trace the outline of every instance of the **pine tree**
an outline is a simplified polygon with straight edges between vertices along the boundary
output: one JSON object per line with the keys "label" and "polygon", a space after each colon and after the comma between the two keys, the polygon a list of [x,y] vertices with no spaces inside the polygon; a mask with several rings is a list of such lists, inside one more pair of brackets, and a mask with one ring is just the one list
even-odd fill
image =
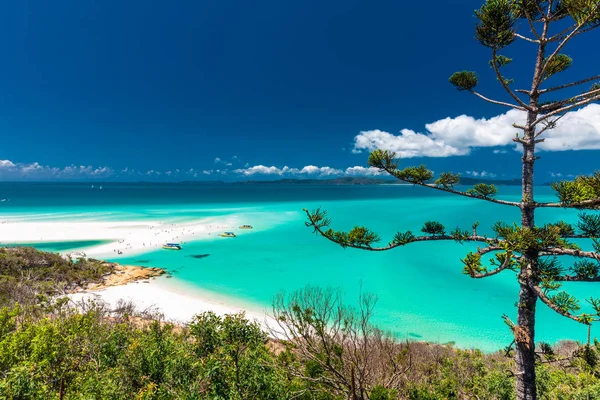
{"label": "pine tree", "polygon": [[[394,152],[383,149],[373,151],[369,157],[369,165],[386,172],[404,182],[453,194],[518,208],[521,212],[521,225],[497,222],[492,228],[495,234],[489,237],[477,233],[477,223],[469,230],[457,228],[448,234],[443,225],[435,221],[427,221],[422,228],[423,235],[417,236],[410,231],[398,233],[385,247],[373,247],[381,238],[366,227],[356,227],[347,232],[332,230],[326,211],[318,209],[307,213],[309,226],[322,236],[345,247],[374,251],[389,250],[416,242],[449,240],[482,243],[484,247],[468,254],[463,260],[465,273],[473,278],[484,278],[509,270],[515,271],[519,287],[516,323],[503,316],[514,335],[514,355],[516,366],[516,394],[518,399],[536,400],[535,351],[535,312],[538,299],[560,315],[588,325],[600,318],[600,299],[587,299],[594,313],[580,313],[580,301],[561,289],[562,282],[600,282],[600,216],[582,211],[576,227],[564,222],[535,226],[535,213],[537,208],[568,208],[584,210],[600,210],[600,172],[553,184],[559,201],[552,203],[536,202],[534,195],[534,165],[537,159],[536,145],[544,141],[544,133],[554,128],[566,114],[600,99],[600,74],[553,86],[551,79],[569,69],[573,60],[563,52],[571,40],[600,26],[600,0],[488,0],[474,13],[478,20],[475,31],[477,40],[491,51],[490,66],[493,74],[507,94],[508,101],[492,99],[475,90],[479,80],[476,72],[462,71],[454,73],[449,80],[459,90],[469,92],[485,101],[522,112],[523,123],[513,125],[517,132],[514,141],[522,147],[522,195],[520,203],[496,199],[497,190],[494,185],[478,184],[464,192],[454,187],[460,182],[458,174],[447,172],[440,174],[434,181],[434,174],[425,166],[399,168],[399,160]],[[536,47],[531,88],[515,90],[515,81],[501,74],[504,67],[514,61],[502,53],[516,41],[524,41]],[[572,242],[573,238],[589,239],[594,251],[584,251]],[[573,265],[565,268],[559,261],[564,256],[575,257]],[[484,255],[493,255],[490,266],[484,266]]]}

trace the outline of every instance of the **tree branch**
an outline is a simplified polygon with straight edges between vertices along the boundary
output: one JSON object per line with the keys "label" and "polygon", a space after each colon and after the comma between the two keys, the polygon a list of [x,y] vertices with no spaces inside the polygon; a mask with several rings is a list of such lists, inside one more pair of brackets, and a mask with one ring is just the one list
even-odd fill
{"label": "tree branch", "polygon": [[584,277],[568,275],[564,275],[562,276],[558,276],[553,278],[552,280],[556,281],[565,282],[600,282],[600,276],[591,278],[589,277]]}
{"label": "tree branch", "polygon": [[563,255],[577,257],[594,259],[600,261],[600,253],[589,251],[584,251],[575,249],[571,249],[554,247],[555,248],[549,248],[540,253],[540,255]]}
{"label": "tree branch", "polygon": [[[554,115],[569,111],[573,109],[587,104],[600,99],[600,89],[591,92],[599,92],[592,97],[591,97],[561,108],[553,111],[540,117],[532,123],[533,126],[548,118]],[[579,95],[575,97],[580,97]]]}
{"label": "tree branch", "polygon": [[389,174],[393,176],[398,180],[420,186],[442,191],[471,198],[483,200],[490,202],[499,204],[512,206],[517,207],[521,207],[521,203],[495,199],[488,197],[484,197],[472,195],[468,193],[459,191],[452,188],[439,186],[435,184],[417,182],[401,178],[396,175],[394,171],[387,168],[381,168]]}
{"label": "tree branch", "polygon": [[590,324],[583,322],[576,316],[568,312],[561,309],[548,298],[543,292],[539,286],[535,285],[530,285],[531,288],[536,294],[540,299],[545,304],[554,311],[563,316],[583,324],[588,325]]}
{"label": "tree branch", "polygon": [[567,204],[562,202],[548,203],[535,203],[535,207],[540,207],[561,208],[572,208],[576,209],[585,208],[589,208],[592,206],[600,205],[600,198],[596,198],[594,199],[587,200],[580,202]]}
{"label": "tree branch", "polygon": [[486,97],[479,93],[472,90],[470,90],[471,93],[484,100],[491,103],[508,107],[513,109],[517,109],[523,111],[527,111],[526,109],[520,106],[509,103],[491,99]]}
{"label": "tree branch", "polygon": [[498,66],[496,62],[497,56],[495,48],[492,52],[492,66],[496,74],[497,78],[501,83],[506,92],[522,107],[527,110],[530,110],[530,107],[517,96],[509,87],[504,78],[501,74]]}
{"label": "tree branch", "polygon": [[464,238],[458,238],[448,235],[443,235],[421,236],[412,238],[408,243],[391,243],[383,247],[372,247],[365,245],[360,245],[348,243],[342,243],[336,240],[322,230],[323,226],[316,223],[311,217],[311,213],[306,209],[304,210],[307,215],[310,222],[306,224],[313,227],[315,232],[326,238],[332,242],[346,247],[370,251],[385,251],[404,246],[409,243],[431,241],[451,241],[482,242],[488,244],[495,244],[500,242],[499,240],[478,235],[474,235]]}
{"label": "tree branch", "polygon": [[555,50],[546,60],[541,70],[542,77],[547,67],[551,62],[554,58],[566,44],[569,41],[576,35],[578,31],[582,28],[589,22],[591,17],[594,16],[600,6],[599,2],[594,8],[594,9],[590,11],[588,15],[584,21],[576,26],[560,43]]}
{"label": "tree branch", "polygon": [[[479,279],[484,278],[495,275],[510,267],[511,263],[511,253],[507,251],[506,257],[504,261],[500,266],[493,270],[482,273],[475,273],[469,274],[472,278]],[[500,250],[503,248],[491,246],[487,249],[495,248],[496,250]],[[484,252],[479,254],[485,254]]]}
{"label": "tree branch", "polygon": [[593,101],[600,93],[600,88],[596,88],[572,97],[560,101],[556,101],[542,106],[538,109],[542,113],[559,110],[565,105],[571,105],[578,101],[587,100]]}
{"label": "tree branch", "polygon": [[540,90],[539,93],[542,94],[575,86],[586,83],[591,81],[598,80],[600,79],[600,75],[596,75],[596,76],[591,77],[574,82],[571,83]]}
{"label": "tree branch", "polygon": [[540,41],[540,40],[528,38],[528,37],[522,35],[515,32],[514,34],[512,35],[520,39],[533,43],[539,43]]}
{"label": "tree branch", "polygon": [[[566,113],[559,116],[555,119],[551,121],[547,121],[545,126],[538,132],[535,134],[534,138],[536,138],[538,137],[547,130],[552,129],[554,129],[556,127],[556,123],[562,118],[566,115]],[[541,139],[542,141],[544,140],[542,139]]]}

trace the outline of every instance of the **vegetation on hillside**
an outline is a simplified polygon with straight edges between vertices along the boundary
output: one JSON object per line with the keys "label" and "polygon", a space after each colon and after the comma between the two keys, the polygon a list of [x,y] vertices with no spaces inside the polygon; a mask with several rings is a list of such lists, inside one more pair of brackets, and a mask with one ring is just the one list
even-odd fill
{"label": "vegetation on hillside", "polygon": [[[0,287],[3,302],[0,308],[0,398],[13,399],[220,399],[379,400],[406,399],[514,399],[515,366],[509,350],[487,355],[477,350],[458,350],[451,346],[399,340],[380,330],[371,323],[376,301],[375,296],[363,294],[355,307],[347,306],[338,290],[311,287],[286,295],[282,294],[274,300],[272,315],[276,323],[267,331],[241,314],[221,317],[209,312],[200,314],[185,327],[165,322],[161,316],[136,313],[134,305],[123,303],[112,309],[101,303],[69,304],[54,287],[71,287],[99,279],[104,272],[96,261],[71,262],[59,256],[30,249],[1,250],[3,279],[18,278],[24,274],[33,279],[17,279],[22,290],[14,291],[7,284]],[[550,399],[584,399],[600,397],[600,343],[584,347],[571,342],[553,346],[541,345],[536,352],[539,393]]]}
{"label": "vegetation on hillside", "polygon": [[74,260],[54,253],[40,251],[30,247],[18,247],[16,248],[0,248],[0,306],[13,304],[17,302],[22,305],[32,305],[48,299],[53,296],[64,294],[86,283],[100,282],[105,275],[111,273],[114,268],[112,264],[97,260],[83,258],[78,260]]}

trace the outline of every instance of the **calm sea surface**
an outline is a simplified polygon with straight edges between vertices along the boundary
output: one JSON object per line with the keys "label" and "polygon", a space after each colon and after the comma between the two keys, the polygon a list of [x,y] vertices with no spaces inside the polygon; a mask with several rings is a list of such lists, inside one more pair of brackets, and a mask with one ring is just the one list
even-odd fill
{"label": "calm sea surface", "polygon": [[[380,233],[384,242],[390,240],[395,232],[409,230],[418,233],[424,221],[439,220],[450,230],[457,226],[468,229],[475,220],[480,222],[480,233],[490,232],[490,225],[501,219],[510,222],[519,220],[518,209],[450,195],[422,188],[400,185],[370,186],[328,186],[261,184],[126,184],[105,183],[102,190],[87,184],[27,183],[0,183],[0,199],[10,199],[0,204],[0,220],[79,220],[100,221],[169,220],[175,223],[193,221],[208,217],[235,216],[243,223],[251,224],[256,228],[233,239],[217,238],[187,243],[182,251],[154,251],[132,257],[115,259],[119,262],[167,268],[181,282],[264,309],[268,308],[274,295],[281,291],[292,291],[307,285],[329,286],[342,289],[349,303],[355,302],[360,289],[378,295],[375,323],[401,337],[442,342],[453,342],[462,347],[477,347],[492,351],[509,344],[512,337],[501,317],[506,313],[514,319],[518,289],[514,273],[507,272],[482,280],[474,280],[463,274],[460,259],[477,246],[452,243],[418,243],[386,252],[374,253],[342,248],[314,234],[304,226],[305,216],[301,209],[321,207],[328,210],[335,229],[348,229],[355,225],[365,225]],[[542,304],[538,304],[538,339],[552,342],[561,339],[585,340],[587,331],[585,327],[557,315]],[[537,217],[538,224],[560,220],[575,221],[577,213],[564,210],[542,210]],[[579,296],[585,309],[585,297],[600,296],[600,284],[581,283],[565,287]],[[86,242],[36,243],[43,250],[64,251],[99,244]],[[520,187],[500,187],[500,198],[518,200]],[[537,201],[555,200],[549,187],[537,187]]]}

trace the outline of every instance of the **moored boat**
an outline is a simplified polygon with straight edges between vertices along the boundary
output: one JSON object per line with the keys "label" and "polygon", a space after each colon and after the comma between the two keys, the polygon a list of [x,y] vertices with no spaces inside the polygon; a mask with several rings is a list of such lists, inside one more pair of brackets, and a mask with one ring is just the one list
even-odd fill
{"label": "moored boat", "polygon": [[180,244],[176,243],[168,243],[162,246],[163,249],[174,250],[181,250],[182,248],[182,246]]}
{"label": "moored boat", "polygon": [[236,237],[236,235],[232,232],[224,232],[219,235],[219,236],[224,237]]}
{"label": "moored boat", "polygon": [[241,229],[253,229],[253,226],[251,225],[242,225],[238,228]]}

